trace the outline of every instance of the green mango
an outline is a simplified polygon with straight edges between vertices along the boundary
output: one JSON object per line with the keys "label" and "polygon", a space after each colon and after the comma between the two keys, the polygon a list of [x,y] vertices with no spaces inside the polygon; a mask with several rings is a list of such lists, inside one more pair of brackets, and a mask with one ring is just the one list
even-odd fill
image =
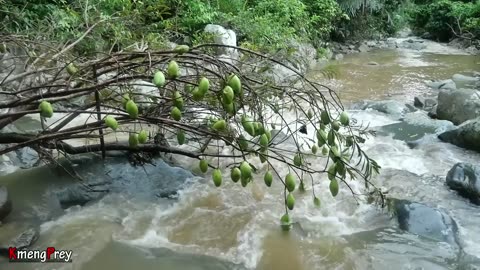
{"label": "green mango", "polygon": [[232,181],[236,183],[237,182],[240,180],[241,176],[241,172],[239,168],[236,167],[231,170],[231,177]]}
{"label": "green mango", "polygon": [[292,193],[289,193],[287,196],[286,200],[286,204],[289,210],[293,210],[294,208],[295,203],[295,199]]}
{"label": "green mango", "polygon": [[53,109],[50,103],[46,101],[42,101],[39,105],[40,115],[45,118],[51,118],[53,115]]}
{"label": "green mango", "polygon": [[337,196],[337,195],[339,191],[339,186],[337,180],[334,180],[330,181],[330,183],[329,188],[331,193],[333,197]]}
{"label": "green mango", "polygon": [[302,161],[302,156],[298,153],[294,156],[293,161],[294,165],[298,167],[300,167],[301,166],[303,162]]}
{"label": "green mango", "polygon": [[138,142],[142,144],[146,143],[148,139],[148,134],[146,130],[141,130],[138,135]]}
{"label": "green mango", "polygon": [[220,170],[219,169],[215,169],[212,174],[212,178],[215,186],[218,187],[220,187],[222,182],[222,175]]}
{"label": "green mango", "polygon": [[224,100],[225,104],[229,104],[233,102],[234,98],[234,92],[232,88],[230,86],[226,86],[223,90],[223,102]]}
{"label": "green mango", "polygon": [[333,121],[332,124],[332,128],[336,131],[338,131],[340,128],[340,122],[338,121]]}
{"label": "green mango", "polygon": [[323,124],[328,125],[330,122],[330,117],[327,111],[325,109],[323,112],[322,110],[320,117],[321,115],[321,120]]}
{"label": "green mango", "polygon": [[264,134],[260,136],[260,138],[259,142],[262,148],[265,149],[268,147],[269,142],[268,138],[266,134]]}
{"label": "green mango", "polygon": [[208,78],[202,77],[199,82],[199,84],[198,88],[200,92],[204,95],[208,92],[210,85],[209,80],[207,79]]}
{"label": "green mango", "polygon": [[139,142],[138,139],[138,138],[137,134],[133,134],[133,133],[129,135],[129,146],[133,148],[137,147]]}
{"label": "green mango", "polygon": [[187,53],[190,49],[188,45],[178,45],[174,48],[174,52],[179,53],[177,54],[182,54]]}
{"label": "green mango", "polygon": [[237,140],[239,148],[244,151],[248,149],[248,142],[244,136],[242,135],[240,135]]}
{"label": "green mango", "polygon": [[177,107],[173,107],[173,108],[171,112],[171,116],[174,120],[179,121],[181,120],[182,115],[180,109]]}
{"label": "green mango", "polygon": [[285,178],[285,183],[286,187],[289,192],[293,192],[295,189],[295,184],[296,186],[294,174],[288,173]]}
{"label": "green mango", "polygon": [[134,101],[130,99],[130,100],[127,101],[125,106],[126,108],[126,110],[130,117],[134,119],[138,117],[138,108]]}
{"label": "green mango", "polygon": [[173,60],[169,62],[167,69],[167,73],[170,78],[174,79],[178,77],[179,75],[179,67],[177,62]]}
{"label": "green mango", "polygon": [[328,140],[327,138],[328,145],[333,146],[335,145],[335,133],[333,129],[329,131],[328,136]]}
{"label": "green mango", "polygon": [[108,127],[115,131],[118,127],[118,124],[116,120],[113,116],[109,115],[107,115],[104,120],[105,123],[107,127]]}
{"label": "green mango", "polygon": [[226,126],[226,121],[222,119],[217,121],[216,121],[212,127],[215,131],[222,131],[226,130],[227,124]]}
{"label": "green mango", "polygon": [[264,176],[264,181],[267,187],[270,187],[273,181],[273,176],[271,172],[269,171],[267,171]]}
{"label": "green mango", "polygon": [[200,159],[199,166],[199,167],[202,173],[206,173],[208,170],[208,161],[203,159],[201,161]]}
{"label": "green mango", "polygon": [[177,141],[179,145],[183,145],[185,142],[185,132],[183,130],[179,130],[177,133]]}
{"label": "green mango", "polygon": [[314,201],[313,201],[315,206],[320,207],[321,206],[321,202],[319,198],[318,197],[314,197]]}
{"label": "green mango", "polygon": [[318,151],[318,147],[315,145],[313,145],[311,150],[312,152],[312,154],[316,155]]}
{"label": "green mango", "polygon": [[345,126],[348,126],[350,121],[348,114],[346,112],[342,112],[340,115],[340,123]]}
{"label": "green mango", "polygon": [[327,171],[329,181],[330,180],[335,180],[336,172],[337,172],[336,170],[336,166],[337,165],[333,164],[331,165],[330,165]]}
{"label": "green mango", "polygon": [[71,76],[77,73],[78,71],[78,70],[73,63],[71,63],[67,65],[66,69],[70,76],[71,74]]}
{"label": "green mango", "polygon": [[228,85],[229,86],[231,87],[235,94],[235,95],[240,96],[242,93],[241,83],[240,79],[235,75],[233,74],[229,76]]}
{"label": "green mango", "polygon": [[250,179],[252,176],[252,171],[251,167],[248,162],[244,161],[243,161],[240,166],[241,176],[242,179]]}
{"label": "green mango", "polygon": [[155,86],[159,87],[159,88],[164,86],[165,84],[165,77],[163,73],[164,72],[158,71],[154,74],[153,80],[154,81],[152,81]]}

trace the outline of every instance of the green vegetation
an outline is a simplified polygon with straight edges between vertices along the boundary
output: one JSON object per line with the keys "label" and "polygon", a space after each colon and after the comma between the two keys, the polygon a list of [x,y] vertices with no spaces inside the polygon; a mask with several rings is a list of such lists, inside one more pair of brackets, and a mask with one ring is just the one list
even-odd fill
{"label": "green vegetation", "polygon": [[411,11],[411,20],[417,31],[427,32],[440,41],[448,41],[455,37],[461,37],[469,39],[480,39],[480,1],[462,1],[440,0],[434,0],[432,1],[418,1],[418,5],[414,5]]}

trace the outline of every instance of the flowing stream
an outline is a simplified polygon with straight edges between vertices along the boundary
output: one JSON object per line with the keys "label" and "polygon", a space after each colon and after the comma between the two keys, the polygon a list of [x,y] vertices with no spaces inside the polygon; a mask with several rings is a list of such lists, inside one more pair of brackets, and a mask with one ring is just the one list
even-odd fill
{"label": "flowing stream", "polygon": [[[278,182],[267,189],[261,179],[244,188],[227,180],[221,188],[214,188],[209,177],[193,177],[175,200],[146,197],[148,191],[132,186],[129,193],[110,193],[99,201],[82,207],[71,207],[63,213],[57,209],[49,189],[75,181],[66,175],[46,168],[37,168],[11,174],[0,178],[0,182],[8,185],[14,208],[2,230],[12,229],[28,223],[40,224],[41,235],[33,248],[51,246],[74,250],[73,264],[8,264],[0,259],[0,269],[8,270],[37,269],[93,270],[98,269],[138,270],[161,269],[248,269],[271,270],[352,269],[474,269],[475,261],[466,267],[458,258],[458,248],[400,230],[396,221],[386,210],[362,201],[356,202],[346,187],[341,185],[339,194],[335,199],[330,195],[327,179],[314,187],[322,202],[321,208],[314,207],[310,193],[303,194],[296,192],[297,202],[291,218],[297,222],[290,233],[282,232],[278,225],[280,217],[283,213],[282,196],[283,189]],[[445,175],[457,161],[478,163],[480,155],[433,139],[412,150],[405,142],[387,134],[368,138],[364,146],[366,152],[382,166],[382,172],[374,181],[388,191],[390,196],[420,202],[443,209],[455,219],[458,225],[462,251],[474,257],[480,257],[480,209],[445,186]],[[337,78],[326,83],[339,91],[341,99],[347,104],[367,99],[381,100],[392,99],[413,104],[413,97],[423,93],[436,93],[425,85],[425,80],[441,80],[450,78],[454,73],[480,71],[479,58],[433,43],[427,49],[420,51],[401,49],[378,50],[366,53],[348,55],[338,63],[340,73]],[[398,122],[394,117],[371,110],[362,111],[350,110],[351,116],[376,128]],[[353,181],[351,185],[355,191],[362,193],[362,183]],[[324,82],[321,76],[312,71],[312,78]],[[150,175],[153,182],[163,179]]]}

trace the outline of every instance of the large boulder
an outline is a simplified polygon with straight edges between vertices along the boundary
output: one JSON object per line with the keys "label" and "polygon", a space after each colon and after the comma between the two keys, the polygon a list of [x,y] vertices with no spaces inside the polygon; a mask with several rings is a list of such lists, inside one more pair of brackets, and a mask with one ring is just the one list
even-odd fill
{"label": "large boulder", "polygon": [[396,214],[400,228],[411,233],[423,236],[424,237],[438,241],[445,242],[455,245],[458,245],[458,227],[455,221],[446,213],[442,210],[430,207],[424,204],[413,202],[406,200],[399,200],[393,199],[393,208]]}
{"label": "large boulder", "polygon": [[461,125],[456,129],[444,132],[438,136],[442,141],[451,143],[460,147],[480,152],[480,117],[473,119],[466,122]]}
{"label": "large boulder", "polygon": [[480,84],[480,78],[472,76],[468,76],[460,74],[454,74],[452,77],[452,79],[455,83],[458,88],[475,88],[479,86]]}
{"label": "large boulder", "polygon": [[[209,24],[203,29],[205,33],[213,34],[214,42],[221,45],[232,46],[237,46],[237,40],[235,32],[233,30],[227,29],[219,25]],[[221,48],[217,51],[221,55],[227,55],[232,58],[238,58],[238,53],[235,49],[231,48]]]}
{"label": "large boulder", "polygon": [[446,182],[449,187],[454,190],[458,191],[459,194],[465,197],[470,199],[474,204],[480,204],[480,166],[476,166],[468,163],[456,163],[448,173],[446,177]]}
{"label": "large boulder", "polygon": [[456,125],[460,124],[470,119],[480,116],[480,91],[465,89],[461,89],[457,90],[441,90],[438,95],[437,118],[451,121]]}
{"label": "large boulder", "polygon": [[165,198],[169,198],[176,195],[177,191],[181,189],[187,180],[194,177],[192,173],[182,168],[171,166],[160,159],[156,159],[150,164],[145,164],[142,166],[132,166],[125,158],[119,157],[114,158],[107,158],[106,162],[96,158],[90,159],[80,159],[75,161],[72,168],[66,168],[69,174],[72,174],[74,169],[76,174],[87,182],[70,186],[56,191],[55,194],[63,209],[75,205],[84,205],[89,202],[100,199],[109,192],[114,192],[128,194],[132,196],[139,196],[146,199],[154,199],[160,197]]}
{"label": "large boulder", "polygon": [[2,221],[12,210],[12,203],[9,197],[8,191],[6,187],[4,186],[0,186],[0,221]]}
{"label": "large boulder", "polygon": [[379,101],[363,101],[352,105],[352,109],[363,110],[370,109],[385,113],[386,114],[394,116],[398,118],[402,117],[406,113],[415,111],[415,108],[413,106],[400,102],[393,100],[381,100]]}

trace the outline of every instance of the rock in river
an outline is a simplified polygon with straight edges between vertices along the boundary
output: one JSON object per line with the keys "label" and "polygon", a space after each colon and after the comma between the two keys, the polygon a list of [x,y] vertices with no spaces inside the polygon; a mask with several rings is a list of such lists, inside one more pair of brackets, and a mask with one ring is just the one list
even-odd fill
{"label": "rock in river", "polygon": [[474,204],[480,204],[480,167],[467,163],[457,163],[448,173],[446,177],[446,182],[449,187],[454,190],[458,191],[459,194],[465,197],[470,199]]}
{"label": "rock in river", "polygon": [[467,121],[461,125],[456,129],[444,132],[438,136],[442,141],[451,143],[460,147],[480,152],[480,117]]}
{"label": "rock in river", "polygon": [[458,244],[457,234],[458,232],[458,228],[456,223],[448,214],[441,210],[433,208],[423,204],[406,200],[393,200],[394,208],[400,228],[414,234],[421,235],[421,236],[435,240],[452,244]]}
{"label": "rock in river", "polygon": [[460,89],[458,90],[441,90],[439,93],[438,98],[437,115],[438,119],[442,119],[451,121],[457,125],[462,123],[470,119],[480,116],[480,91],[473,90],[467,89]]}
{"label": "rock in river", "polygon": [[38,228],[30,228],[26,230],[15,236],[13,239],[9,240],[1,239],[4,240],[0,245],[0,255],[3,256],[8,256],[8,251],[9,247],[15,247],[18,249],[22,249],[26,248],[30,246],[37,240],[39,236],[39,232]]}
{"label": "rock in river", "polygon": [[413,106],[406,104],[393,100],[382,100],[378,101],[364,101],[357,103],[353,105],[352,109],[357,109],[362,110],[371,109],[400,118],[403,115],[409,112],[415,111],[415,108]]}
{"label": "rock in river", "polygon": [[0,221],[2,221],[12,210],[12,204],[10,199],[9,196],[7,188],[3,186],[0,186]]}
{"label": "rock in river", "polygon": [[109,192],[125,193],[133,196],[151,199],[162,197],[170,197],[183,187],[184,183],[189,179],[194,177],[192,173],[179,167],[174,167],[169,165],[160,159],[156,159],[150,164],[145,164],[142,166],[133,166],[124,158],[108,158],[104,163],[101,159],[93,158],[95,159],[81,160],[77,161],[78,163],[73,165],[76,173],[87,182],[76,185],[70,186],[64,189],[57,191],[56,194],[62,207],[65,208],[75,205],[83,205],[93,200],[99,199]]}

